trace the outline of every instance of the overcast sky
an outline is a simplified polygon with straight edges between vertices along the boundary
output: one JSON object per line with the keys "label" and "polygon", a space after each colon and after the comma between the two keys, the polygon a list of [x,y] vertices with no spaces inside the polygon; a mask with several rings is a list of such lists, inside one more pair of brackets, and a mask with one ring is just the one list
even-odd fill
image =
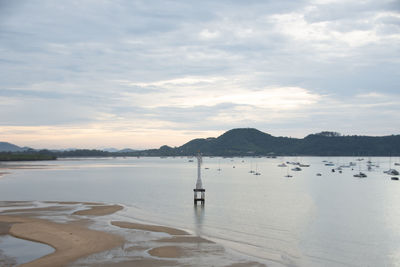
{"label": "overcast sky", "polygon": [[86,148],[107,147],[154,148],[162,145],[179,146],[193,138],[217,136],[232,128],[253,127],[276,136],[304,137],[309,134],[326,130],[338,131],[343,134],[378,135],[400,134],[400,0],[324,0],[294,1],[290,0],[172,1],[163,0],[123,1],[89,0],[85,1],[21,0],[0,0],[0,140],[37,148]]}

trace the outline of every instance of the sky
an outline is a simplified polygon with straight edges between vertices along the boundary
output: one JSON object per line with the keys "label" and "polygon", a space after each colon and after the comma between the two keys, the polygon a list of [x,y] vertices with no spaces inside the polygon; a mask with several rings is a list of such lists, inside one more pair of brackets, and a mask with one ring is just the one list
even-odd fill
{"label": "sky", "polygon": [[205,0],[201,1],[143,0],[89,0],[75,1],[31,0],[0,0],[0,140],[35,148],[93,148],[106,147],[143,149],[156,148],[162,145],[179,146],[194,138],[216,137],[230,129],[249,127],[277,136],[303,137],[309,134],[324,131],[336,131],[346,135],[380,135],[400,134],[400,0],[282,0],[278,1],[266,0]]}

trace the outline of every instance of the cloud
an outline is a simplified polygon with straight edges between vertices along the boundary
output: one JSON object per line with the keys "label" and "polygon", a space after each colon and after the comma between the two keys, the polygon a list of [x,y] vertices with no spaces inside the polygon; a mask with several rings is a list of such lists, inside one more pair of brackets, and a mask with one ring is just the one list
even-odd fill
{"label": "cloud", "polygon": [[[379,134],[399,132],[392,122],[398,120],[398,107],[392,104],[399,99],[398,86],[400,82],[399,52],[400,38],[400,9],[397,1],[340,1],[320,0],[298,1],[204,1],[200,3],[192,1],[71,1],[62,3],[44,0],[39,2],[25,1],[0,1],[0,84],[0,113],[9,115],[0,118],[0,138],[10,140],[45,140],[44,135],[56,145],[51,136],[63,136],[65,131],[70,137],[56,139],[69,147],[80,140],[94,144],[91,140],[114,142],[112,136],[140,146],[139,141],[151,145],[141,137],[150,132],[155,144],[167,143],[176,144],[193,136],[192,133],[217,134],[234,127],[256,127],[278,135],[306,135],[312,130],[319,131],[335,125],[337,131],[361,131]],[[16,130],[32,126],[30,136]],[[2,135],[10,127],[14,127],[16,134]],[[168,136],[178,136],[175,142]],[[39,127],[35,138],[34,127]],[[53,128],[58,134],[48,131]]]}

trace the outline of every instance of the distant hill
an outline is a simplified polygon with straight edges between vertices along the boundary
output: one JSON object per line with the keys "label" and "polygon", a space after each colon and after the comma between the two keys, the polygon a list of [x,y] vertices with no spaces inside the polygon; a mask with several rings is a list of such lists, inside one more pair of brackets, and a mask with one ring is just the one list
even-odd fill
{"label": "distant hill", "polygon": [[109,152],[118,152],[119,150],[115,148],[111,148],[113,147],[109,148],[101,148],[98,150]]}
{"label": "distant hill", "polygon": [[[321,156],[400,156],[400,135],[381,136],[377,137],[369,136],[344,136],[335,132],[323,132],[309,135],[304,138],[276,137],[253,128],[240,128],[230,130],[218,137],[200,138],[192,140],[178,147],[162,146],[158,149],[140,150],[125,149],[113,152],[98,150],[81,149],[64,151],[54,151],[42,150],[33,152],[60,157],[100,157],[133,156],[188,156],[197,154],[199,152],[206,156],[262,156],[285,155],[292,156],[296,155]],[[16,153],[25,149],[8,143],[0,142],[0,151],[13,151]]]}
{"label": "distant hill", "polygon": [[129,148],[127,148],[117,151],[119,153],[128,153],[137,151],[138,150],[134,150]]}
{"label": "distant hill", "polygon": [[0,152],[18,152],[23,151],[29,149],[27,148],[19,147],[19,146],[6,142],[0,142]]}
{"label": "distant hill", "polygon": [[50,160],[54,160],[58,157],[49,151],[45,150],[35,150],[28,147],[20,147],[16,145],[6,142],[0,142],[0,161],[27,161]]}
{"label": "distant hill", "polygon": [[216,138],[194,139],[179,147],[174,148],[167,146],[163,146],[158,149],[139,151],[136,154],[151,156],[166,156],[195,155],[199,150],[203,155],[216,156],[249,156],[288,155],[331,156],[400,156],[400,135],[395,135],[378,137],[364,136],[343,136],[335,132],[323,132],[315,134],[311,134],[304,138],[276,137],[252,128],[240,128],[230,130]]}

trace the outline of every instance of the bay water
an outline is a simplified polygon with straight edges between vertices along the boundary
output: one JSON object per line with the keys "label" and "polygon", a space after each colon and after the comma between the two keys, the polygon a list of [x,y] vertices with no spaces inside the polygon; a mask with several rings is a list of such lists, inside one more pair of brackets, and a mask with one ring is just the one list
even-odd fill
{"label": "bay water", "polygon": [[[379,157],[365,158],[361,162],[352,157],[322,157],[234,158],[204,157],[201,169],[203,184],[206,190],[206,202],[204,207],[193,205],[193,190],[197,177],[197,160],[184,157],[168,158],[127,158],[62,159],[55,161],[26,163],[32,168],[14,169],[0,178],[0,200],[5,201],[92,201],[123,204],[126,208],[121,214],[125,218],[180,228],[211,239],[239,252],[272,266],[400,266],[400,181],[395,181],[382,172],[393,166],[394,159]],[[290,170],[296,166],[278,167],[282,162],[299,162],[310,165],[297,172]],[[331,170],[341,165],[347,165],[353,161],[357,166],[342,168],[342,172]],[[352,176],[361,170],[368,176],[362,179]],[[369,159],[373,166],[368,171],[366,163]],[[262,175],[253,175],[249,170],[257,170]],[[326,161],[330,161],[336,166],[326,166]],[[289,172],[293,177],[285,177]]]}

